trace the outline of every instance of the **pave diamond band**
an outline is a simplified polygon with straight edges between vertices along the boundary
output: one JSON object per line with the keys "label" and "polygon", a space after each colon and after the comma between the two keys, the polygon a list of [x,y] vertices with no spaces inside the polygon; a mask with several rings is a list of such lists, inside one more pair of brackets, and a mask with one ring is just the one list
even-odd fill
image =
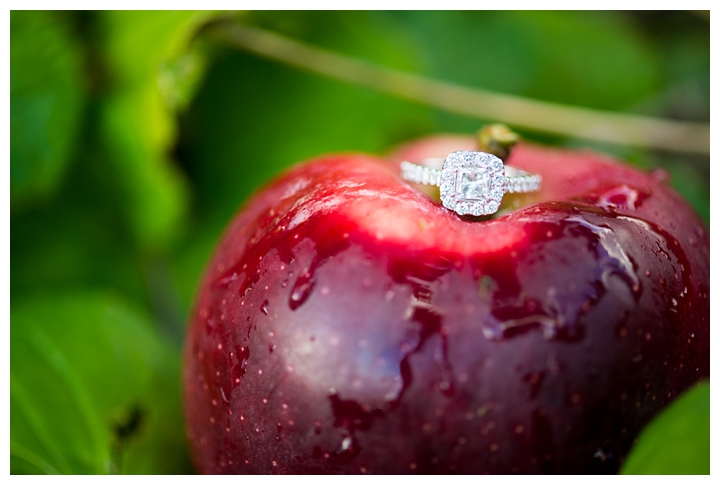
{"label": "pave diamond band", "polygon": [[[402,178],[415,183],[428,185],[439,186],[440,184],[440,180],[441,170],[405,161],[401,163]],[[430,160],[443,160],[441,159],[427,159]]]}
{"label": "pave diamond band", "polygon": [[513,167],[505,166],[507,184],[506,189],[506,193],[524,193],[538,191],[540,188],[542,177],[537,174],[532,174]]}
{"label": "pave diamond band", "polygon": [[[522,193],[531,192],[539,190],[542,179],[540,175],[534,175],[519,169],[505,165],[506,193]],[[440,180],[441,170],[408,162],[401,162],[402,179],[419,184],[440,186]],[[431,159],[434,160],[443,160],[441,159]]]}
{"label": "pave diamond band", "polygon": [[[461,215],[487,215],[497,212],[504,193],[525,193],[539,190],[542,179],[540,175],[532,174],[516,168],[504,165],[500,159],[488,153],[471,151],[458,151],[450,153],[445,159],[426,159],[417,164],[409,162],[401,162],[402,179],[421,184],[439,186],[443,205]],[[441,163],[442,169],[437,168]]]}

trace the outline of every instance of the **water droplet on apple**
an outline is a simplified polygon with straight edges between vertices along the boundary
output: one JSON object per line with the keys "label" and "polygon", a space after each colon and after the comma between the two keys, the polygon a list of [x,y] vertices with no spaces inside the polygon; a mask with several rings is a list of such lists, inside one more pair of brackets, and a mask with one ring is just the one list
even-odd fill
{"label": "water droplet on apple", "polygon": [[289,304],[290,310],[295,310],[301,306],[307,299],[310,295],[314,286],[313,273],[312,269],[309,269],[300,275],[297,279],[292,289]]}
{"label": "water droplet on apple", "polygon": [[602,448],[598,448],[598,450],[594,453],[593,457],[598,459],[602,462],[606,461],[608,458],[612,456],[612,454],[610,453],[606,453]]}
{"label": "water droplet on apple", "polygon": [[[634,297],[638,300],[642,287],[636,272],[637,265],[625,250],[623,245],[610,227],[605,227],[589,222],[586,217],[573,215],[565,220],[570,223],[574,223],[593,234],[597,241],[595,251],[599,260],[598,265],[605,268],[601,274],[600,279],[606,289],[608,285],[608,279],[611,274],[618,276],[626,282],[630,288]],[[618,217],[618,219],[631,219],[635,218]]]}
{"label": "water droplet on apple", "polygon": [[639,207],[642,203],[650,194],[649,190],[638,190],[625,185],[621,185],[610,190],[597,197],[597,204],[606,209],[613,209],[618,207],[633,210]]}
{"label": "water droplet on apple", "polygon": [[[233,270],[224,274],[219,277],[215,284],[216,288],[227,288],[232,283],[239,279],[238,273]],[[244,272],[243,275],[244,278]]]}
{"label": "water droplet on apple", "polygon": [[238,359],[238,363],[233,367],[232,374],[232,385],[235,386],[240,383],[240,378],[246,374],[247,368],[250,355],[250,351],[248,347],[236,347],[236,352]]}
{"label": "water droplet on apple", "polygon": [[269,304],[268,300],[264,300],[261,306],[261,310],[263,314],[268,315],[269,311],[268,304],[269,306]]}
{"label": "water droplet on apple", "polygon": [[349,463],[360,451],[360,447],[356,443],[355,437],[351,434],[344,437],[334,453],[328,457],[332,463],[339,464]]}

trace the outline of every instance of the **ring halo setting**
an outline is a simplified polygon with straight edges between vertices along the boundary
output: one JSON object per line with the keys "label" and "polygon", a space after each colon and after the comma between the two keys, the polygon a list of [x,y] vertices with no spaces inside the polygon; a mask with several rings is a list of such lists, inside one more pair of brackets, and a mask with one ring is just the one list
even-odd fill
{"label": "ring halo setting", "polygon": [[495,213],[499,208],[507,183],[504,164],[500,158],[488,153],[472,151],[456,151],[449,154],[444,161],[440,176],[440,198],[445,207],[461,215],[483,216]]}

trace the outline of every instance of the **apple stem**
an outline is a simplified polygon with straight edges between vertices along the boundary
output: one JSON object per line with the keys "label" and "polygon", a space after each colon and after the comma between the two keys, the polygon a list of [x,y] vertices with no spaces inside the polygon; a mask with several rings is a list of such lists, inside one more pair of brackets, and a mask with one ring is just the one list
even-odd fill
{"label": "apple stem", "polygon": [[505,161],[509,156],[513,148],[521,137],[504,124],[490,124],[482,127],[476,134],[479,150],[492,154]]}

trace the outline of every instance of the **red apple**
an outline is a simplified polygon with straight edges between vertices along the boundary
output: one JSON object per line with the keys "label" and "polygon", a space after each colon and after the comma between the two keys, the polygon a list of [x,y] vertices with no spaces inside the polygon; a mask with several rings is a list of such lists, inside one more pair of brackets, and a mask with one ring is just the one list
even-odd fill
{"label": "red apple", "polygon": [[187,335],[184,375],[187,430],[197,471],[212,473],[616,473],[641,427],[679,393],[709,373],[709,235],[695,213],[668,185],[662,173],[644,173],[592,151],[555,150],[521,143],[507,163],[543,176],[543,189],[520,208],[487,221],[467,220],[450,211],[399,177],[398,160],[443,157],[453,150],[474,149],[472,138],[439,137],[412,143],[385,160],[363,155],[331,155],[294,167],[254,196],[229,226],[207,268]]}

